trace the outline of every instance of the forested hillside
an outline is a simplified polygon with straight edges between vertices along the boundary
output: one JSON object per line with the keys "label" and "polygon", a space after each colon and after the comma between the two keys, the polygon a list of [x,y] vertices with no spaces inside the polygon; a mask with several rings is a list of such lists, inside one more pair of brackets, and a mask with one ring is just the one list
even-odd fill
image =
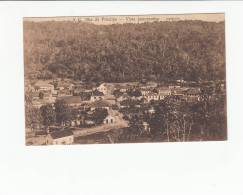
{"label": "forested hillside", "polygon": [[225,79],[225,49],[224,22],[216,23],[212,22],[194,21],[158,22],[138,24],[127,24],[97,25],[85,23],[62,22],[24,22],[24,52],[25,76],[46,79],[53,77],[68,77],[85,81],[96,81],[119,82],[131,81],[145,79],[163,81],[178,79],[182,79],[195,81],[200,79],[205,80]]}

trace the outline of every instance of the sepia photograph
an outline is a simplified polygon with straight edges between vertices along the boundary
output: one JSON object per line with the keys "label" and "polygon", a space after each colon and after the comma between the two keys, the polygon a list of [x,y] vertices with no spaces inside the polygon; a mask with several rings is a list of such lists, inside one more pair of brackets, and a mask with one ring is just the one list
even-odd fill
{"label": "sepia photograph", "polygon": [[110,16],[23,17],[24,63],[25,123],[25,137],[26,145],[59,145],[82,144],[135,143],[210,141],[227,141],[226,71],[225,42],[225,13],[193,13],[191,14],[178,14]]}

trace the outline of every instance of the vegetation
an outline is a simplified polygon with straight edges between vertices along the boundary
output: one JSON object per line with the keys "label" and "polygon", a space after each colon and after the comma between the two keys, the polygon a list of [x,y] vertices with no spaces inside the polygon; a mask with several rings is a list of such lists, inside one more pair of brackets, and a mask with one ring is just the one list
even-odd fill
{"label": "vegetation", "polygon": [[143,80],[143,79],[164,81],[180,79],[195,81],[200,79],[205,80],[225,79],[225,51],[224,22],[217,23],[213,22],[193,21],[155,22],[151,23],[133,24],[95,25],[94,24],[69,22],[65,21],[59,22],[50,22],[24,22],[24,45],[25,71],[26,77],[48,79],[54,77],[68,77],[80,80],[102,82],[102,81],[115,82],[121,82]]}
{"label": "vegetation", "polygon": [[107,109],[100,108],[96,108],[98,109],[95,109],[91,116],[89,117],[94,120],[95,124],[102,124],[104,119],[108,116],[108,112]]}

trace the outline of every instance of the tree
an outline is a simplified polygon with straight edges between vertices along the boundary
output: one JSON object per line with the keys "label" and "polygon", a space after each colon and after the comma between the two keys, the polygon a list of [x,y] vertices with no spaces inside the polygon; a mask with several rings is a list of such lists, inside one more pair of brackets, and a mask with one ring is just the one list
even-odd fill
{"label": "tree", "polygon": [[56,114],[54,109],[52,105],[50,104],[46,104],[48,105],[43,105],[40,109],[41,116],[43,119],[43,125],[48,126],[55,124],[56,120]]}
{"label": "tree", "polygon": [[155,109],[155,114],[151,116],[147,116],[148,122],[149,123],[151,128],[151,132],[154,134],[159,133],[164,137],[165,137],[167,141],[186,141],[190,140],[191,132],[193,123],[193,116],[189,109],[188,110],[188,105],[184,105],[184,103],[177,104],[174,100],[172,96],[171,98],[167,98],[162,101],[158,104],[154,105]]}
{"label": "tree", "polygon": [[[93,24],[83,23],[74,24],[73,22],[63,21],[56,22],[52,21],[35,23],[24,21],[24,46],[26,74],[29,78],[36,72],[38,78],[48,79],[54,76],[63,77],[68,77],[80,80],[106,82],[124,82],[142,80],[152,80],[167,81],[171,79],[177,79],[192,80],[196,81],[200,78],[204,80],[213,80],[225,78],[225,47],[224,22],[175,21],[173,22],[156,22],[129,25],[115,24],[117,25],[98,26]],[[53,29],[50,31],[45,29]]]}
{"label": "tree", "polygon": [[34,108],[32,102],[32,92],[30,91],[26,91],[25,94],[25,123],[26,127],[30,128],[31,130],[32,131],[33,131],[35,126],[41,126],[43,120],[39,109],[38,108]]}
{"label": "tree", "polygon": [[131,89],[127,91],[127,94],[132,97],[138,97],[142,96],[141,92],[139,91],[141,90],[135,89]]}
{"label": "tree", "polygon": [[167,136],[169,141],[189,141],[190,139],[191,132],[193,123],[193,119],[190,114],[187,114],[183,112],[175,112],[170,114],[172,115],[170,119],[169,124],[167,127]]}
{"label": "tree", "polygon": [[118,89],[117,89],[113,91],[113,95],[117,98],[121,96],[122,95],[124,94]]}
{"label": "tree", "polygon": [[64,124],[70,120],[72,115],[71,114],[71,110],[70,108],[64,100],[57,100],[54,105],[55,109],[56,117],[56,122],[60,125],[66,125]]}
{"label": "tree", "polygon": [[100,109],[95,109],[95,110],[92,114],[90,118],[94,120],[96,124],[100,124],[104,122],[102,121],[108,116],[108,112],[107,109],[99,108]]}
{"label": "tree", "polygon": [[30,128],[33,131],[36,126],[40,127],[42,125],[43,121],[42,115],[41,114],[40,109],[32,107],[32,106],[25,105],[25,123],[26,127]]}
{"label": "tree", "polygon": [[44,93],[43,92],[39,92],[39,98],[42,99],[44,98]]}

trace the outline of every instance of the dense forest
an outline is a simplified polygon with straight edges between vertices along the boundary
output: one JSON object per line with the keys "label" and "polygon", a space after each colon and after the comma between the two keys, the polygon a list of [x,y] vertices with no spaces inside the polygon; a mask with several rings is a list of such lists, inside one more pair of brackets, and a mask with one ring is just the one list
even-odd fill
{"label": "dense forest", "polygon": [[225,45],[224,22],[185,21],[159,22],[132,24],[97,25],[89,23],[77,23],[69,21],[29,22],[24,21],[24,51],[25,77],[47,79],[55,77],[72,78],[77,80],[88,81],[124,82],[145,79],[149,80],[164,81],[182,79],[191,81],[225,79]]}

